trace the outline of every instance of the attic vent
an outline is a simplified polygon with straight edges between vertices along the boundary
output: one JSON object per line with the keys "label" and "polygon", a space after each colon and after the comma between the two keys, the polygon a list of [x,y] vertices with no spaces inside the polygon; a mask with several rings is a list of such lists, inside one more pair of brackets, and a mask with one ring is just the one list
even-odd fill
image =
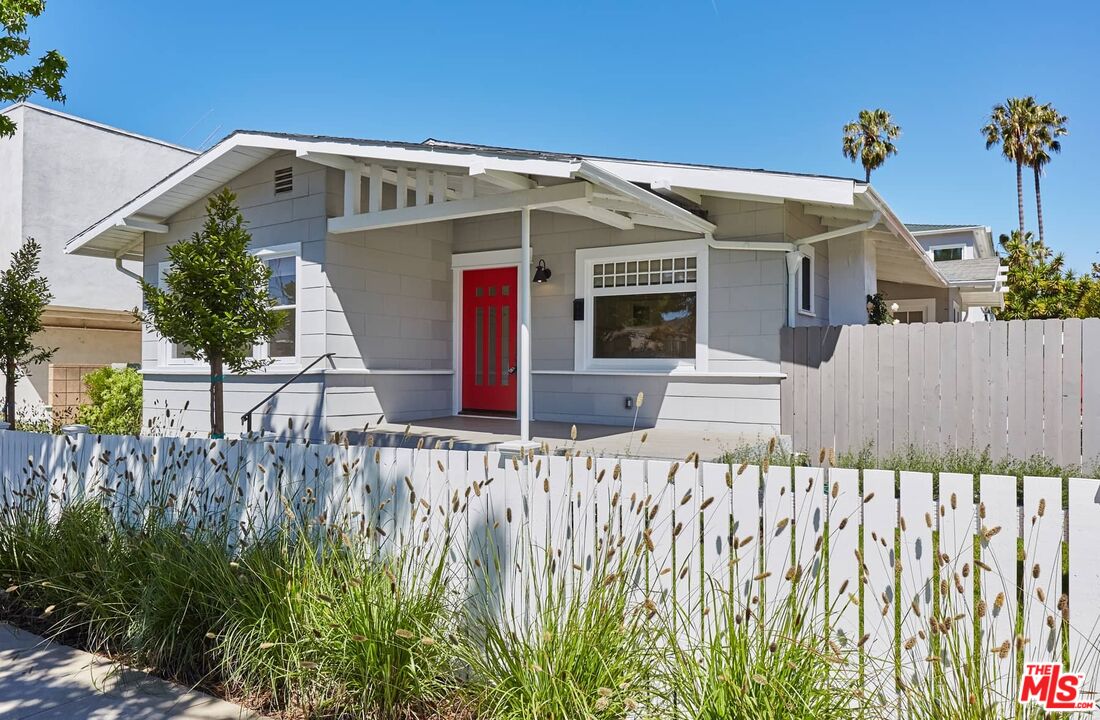
{"label": "attic vent", "polygon": [[277,169],[274,174],[274,190],[275,194],[293,191],[293,170],[290,166],[286,168]]}

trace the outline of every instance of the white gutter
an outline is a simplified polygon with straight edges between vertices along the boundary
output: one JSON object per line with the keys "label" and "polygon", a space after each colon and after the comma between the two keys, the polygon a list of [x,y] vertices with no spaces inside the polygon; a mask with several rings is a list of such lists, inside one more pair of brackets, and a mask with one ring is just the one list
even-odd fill
{"label": "white gutter", "polygon": [[873,209],[882,214],[884,224],[897,236],[910,246],[924,264],[932,278],[938,280],[940,287],[948,287],[947,281],[935,266],[934,263],[914,236],[870,185],[866,185],[856,189],[867,201]]}
{"label": "white gutter", "polygon": [[835,238],[844,236],[871,229],[880,223],[883,217],[881,211],[875,210],[870,219],[862,223],[837,229],[793,241],[796,247],[800,247]]}
{"label": "white gutter", "polygon": [[880,223],[883,217],[881,211],[875,210],[870,219],[864,222],[796,240],[792,243],[772,243],[757,241],[723,240],[707,236],[708,245],[714,249],[768,251],[785,252],[788,277],[787,326],[794,327],[797,319],[797,274],[803,255],[798,249],[815,243],[856,233],[871,229]]}

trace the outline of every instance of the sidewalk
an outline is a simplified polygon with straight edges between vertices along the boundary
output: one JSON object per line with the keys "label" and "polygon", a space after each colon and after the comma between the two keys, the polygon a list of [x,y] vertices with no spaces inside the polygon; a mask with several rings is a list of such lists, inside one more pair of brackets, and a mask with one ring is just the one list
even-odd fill
{"label": "sidewalk", "polygon": [[188,720],[236,720],[247,718],[257,720],[261,717],[240,707],[124,667],[88,653],[46,641],[39,637],[0,622],[0,717],[12,720],[26,718],[37,720],[64,718],[68,720],[150,720],[155,719]]}

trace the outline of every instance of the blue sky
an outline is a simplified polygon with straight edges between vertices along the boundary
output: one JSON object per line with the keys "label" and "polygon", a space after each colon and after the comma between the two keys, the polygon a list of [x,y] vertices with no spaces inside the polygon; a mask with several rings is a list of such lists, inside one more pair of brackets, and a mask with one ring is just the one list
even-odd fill
{"label": "blue sky", "polygon": [[[1069,115],[1071,133],[1043,181],[1046,239],[1081,271],[1100,258],[1095,216],[1100,178],[1100,10],[1097,3],[1071,0],[1052,6],[1007,2],[793,3],[674,0],[659,2],[290,2],[49,0],[46,15],[32,26],[32,50],[59,49],[70,59],[66,111],[191,146],[207,145],[237,127],[409,140],[433,137],[512,146],[861,177],[863,172],[840,155],[841,126],[864,107],[887,107],[903,128],[899,154],[873,176],[873,184],[908,222],[989,223],[997,234],[1016,226],[1015,184],[1012,166],[985,146],[978,131],[992,105],[1011,95],[1033,94]],[[1030,179],[1025,178],[1029,229],[1035,226]]]}

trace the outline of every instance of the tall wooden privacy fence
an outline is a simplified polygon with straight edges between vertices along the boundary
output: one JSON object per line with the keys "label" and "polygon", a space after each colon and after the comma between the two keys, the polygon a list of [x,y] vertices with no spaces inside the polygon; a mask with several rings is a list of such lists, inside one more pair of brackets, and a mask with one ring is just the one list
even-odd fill
{"label": "tall wooden privacy fence", "polygon": [[[533,455],[517,460],[492,452],[99,436],[64,437],[0,431],[0,503],[11,514],[33,495],[56,506],[78,496],[100,497],[121,513],[142,514],[142,500],[171,497],[171,508],[189,523],[227,516],[242,531],[281,519],[291,506],[340,531],[376,538],[378,552],[393,552],[409,543],[453,541],[448,566],[453,581],[468,592],[488,592],[509,615],[523,617],[533,601],[531,577],[545,571],[579,577],[600,573],[602,557],[637,554],[645,565],[635,576],[638,603],[647,598],[667,613],[675,602],[684,613],[683,642],[694,642],[723,622],[722,604],[730,601],[766,623],[798,589],[809,589],[805,618],[834,643],[821,639],[823,651],[847,656],[842,666],[856,673],[862,654],[866,682],[898,716],[905,714],[895,677],[910,686],[928,677],[933,668],[946,668],[948,681],[962,661],[945,640],[945,628],[955,627],[969,647],[976,626],[982,643],[975,650],[1006,705],[1011,708],[1018,646],[1029,660],[1069,658],[1074,670],[1087,673],[1089,691],[1100,686],[1100,559],[1094,549],[1100,537],[1100,480],[1070,479],[1065,514],[1061,478],[988,476],[840,469],[739,466],[711,463]],[[1063,563],[1063,543],[1068,540],[1068,565]]]}
{"label": "tall wooden privacy fence", "polygon": [[791,436],[796,449],[816,454],[823,446],[841,451],[859,451],[872,443],[879,454],[915,446],[936,450],[989,448],[994,459],[1042,454],[1060,464],[1073,465],[1100,459],[1100,319],[967,323],[785,328],[782,333],[782,368],[787,376],[781,386],[782,432]]}

